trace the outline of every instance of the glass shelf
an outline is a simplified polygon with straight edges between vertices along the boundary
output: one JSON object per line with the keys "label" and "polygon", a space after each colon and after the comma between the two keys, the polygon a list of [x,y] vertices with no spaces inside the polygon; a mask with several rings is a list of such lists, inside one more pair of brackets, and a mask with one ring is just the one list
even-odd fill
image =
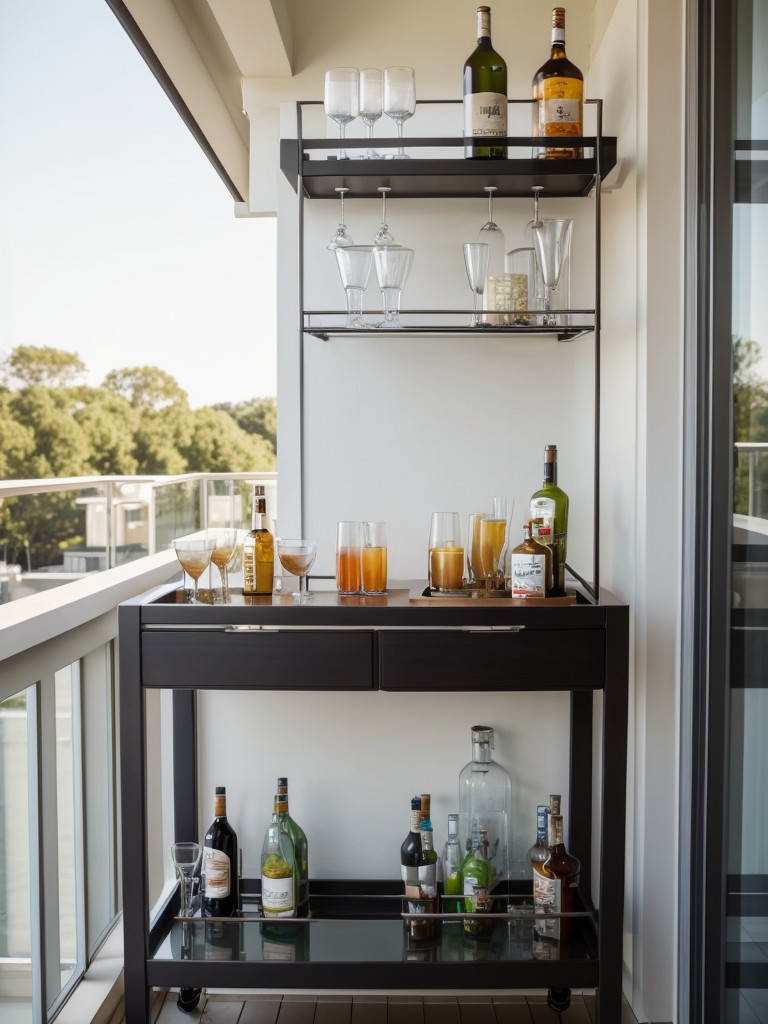
{"label": "glass shelf", "polygon": [[[381,311],[367,311],[362,314],[371,324],[363,327],[346,327],[346,311],[324,311],[312,310],[303,312],[302,332],[324,340],[334,337],[353,336],[391,336],[414,335],[469,336],[477,339],[512,336],[555,338],[562,342],[572,341],[595,330],[595,310],[552,311],[552,315],[559,315],[562,323],[558,325],[507,323],[469,326],[472,311],[422,310],[400,311],[400,328],[384,328],[373,326],[383,315]],[[528,315],[532,319],[541,317],[541,311],[524,311],[519,315]],[[505,314],[491,314],[500,317]]]}

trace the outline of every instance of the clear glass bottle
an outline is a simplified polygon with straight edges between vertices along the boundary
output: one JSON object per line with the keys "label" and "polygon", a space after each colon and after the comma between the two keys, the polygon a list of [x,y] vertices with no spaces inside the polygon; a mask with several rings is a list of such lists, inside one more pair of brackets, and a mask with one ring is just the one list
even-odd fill
{"label": "clear glass bottle", "polygon": [[243,584],[242,591],[244,595],[271,594],[274,586],[274,539],[266,524],[266,501],[264,485],[255,485],[253,499],[251,529],[243,541]]}
{"label": "clear glass bottle", "polygon": [[265,917],[296,917],[296,880],[294,847],[280,816],[288,811],[283,795],[276,794],[274,804],[274,810],[271,822],[266,831],[261,857],[262,910]]}
{"label": "clear glass bottle", "polygon": [[470,849],[471,830],[475,827],[486,831],[488,843],[488,860],[490,868],[490,886],[492,891],[500,882],[509,878],[509,852],[511,845],[511,780],[506,770],[490,757],[494,744],[494,731],[491,727],[476,725],[471,729],[472,759],[461,771],[459,779],[459,810],[460,840],[466,850]]}
{"label": "clear glass bottle", "polygon": [[285,812],[279,812],[294,847],[297,882],[297,916],[302,917],[308,916],[309,910],[308,855],[308,840],[303,830],[291,815],[289,809],[288,783],[287,777],[278,777],[277,782],[277,794],[283,798],[285,803]]}
{"label": "clear glass bottle", "polygon": [[[443,863],[444,895],[449,896],[461,896],[462,890],[461,866],[464,852],[459,841],[459,816],[456,812],[448,815],[448,837],[443,849]],[[443,906],[445,912],[452,913],[461,912],[461,899],[445,900]]]}

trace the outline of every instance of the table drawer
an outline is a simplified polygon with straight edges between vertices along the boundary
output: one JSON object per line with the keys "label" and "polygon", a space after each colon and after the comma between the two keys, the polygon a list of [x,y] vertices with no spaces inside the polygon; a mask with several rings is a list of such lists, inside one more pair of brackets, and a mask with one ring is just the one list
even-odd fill
{"label": "table drawer", "polygon": [[604,685],[605,635],[603,629],[535,629],[521,628],[515,631],[495,630],[440,630],[386,631],[379,636],[379,684],[381,689],[394,691],[445,690],[482,690],[486,691],[599,689]]}
{"label": "table drawer", "polygon": [[216,630],[204,631],[145,630],[142,635],[142,668],[144,685],[155,687],[221,688],[230,689],[360,690],[369,690],[377,686],[373,633],[366,631],[299,631],[261,630],[244,632]]}

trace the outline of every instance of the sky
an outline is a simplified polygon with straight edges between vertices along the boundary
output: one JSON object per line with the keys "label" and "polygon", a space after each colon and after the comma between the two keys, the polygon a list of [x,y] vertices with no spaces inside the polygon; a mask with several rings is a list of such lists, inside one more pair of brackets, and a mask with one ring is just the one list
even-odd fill
{"label": "sky", "polygon": [[109,370],[148,365],[170,372],[186,392],[193,407],[227,401],[236,402],[276,394],[275,289],[275,224],[272,219],[235,217],[232,197],[103,0],[0,0],[0,359],[18,345],[45,345],[77,353],[88,367],[87,382],[98,386]]}

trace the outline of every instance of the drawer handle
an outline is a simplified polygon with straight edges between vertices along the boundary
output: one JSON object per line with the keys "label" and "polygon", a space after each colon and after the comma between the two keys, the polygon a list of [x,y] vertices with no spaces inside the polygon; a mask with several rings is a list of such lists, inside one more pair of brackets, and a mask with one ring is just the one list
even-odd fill
{"label": "drawer handle", "polygon": [[488,626],[468,626],[462,627],[463,630],[472,633],[517,633],[525,629],[524,625],[492,625]]}
{"label": "drawer handle", "polygon": [[224,633],[243,633],[266,632],[280,632],[279,627],[273,626],[266,626],[259,624],[233,624],[225,628]]}

